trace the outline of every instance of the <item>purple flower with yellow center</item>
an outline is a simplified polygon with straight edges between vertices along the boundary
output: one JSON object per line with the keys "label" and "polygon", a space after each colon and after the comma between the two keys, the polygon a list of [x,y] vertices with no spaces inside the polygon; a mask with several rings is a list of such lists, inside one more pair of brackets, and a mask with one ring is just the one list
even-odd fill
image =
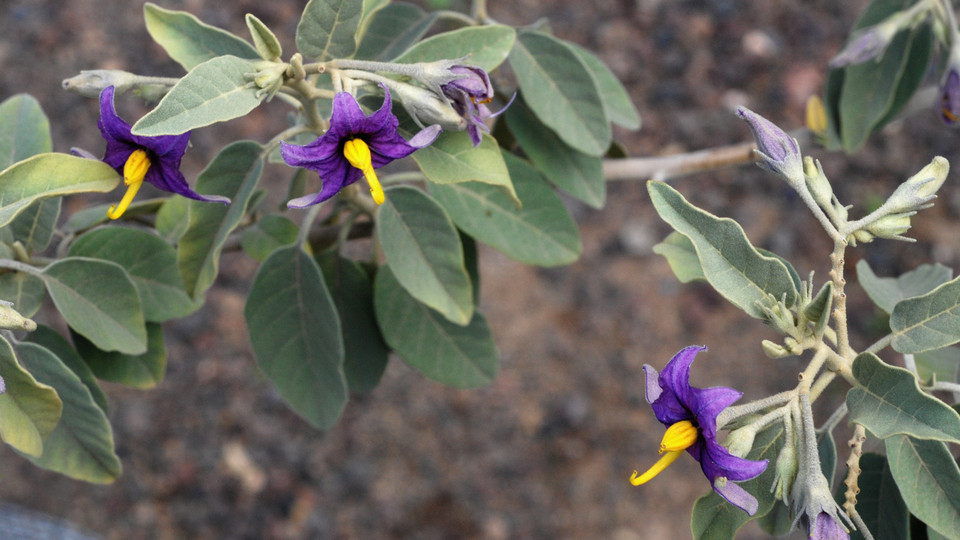
{"label": "purple flower with yellow center", "polygon": [[729,502],[752,515],[757,511],[758,501],[745,490],[731,481],[748,481],[761,474],[767,468],[767,460],[757,461],[744,459],[733,455],[717,441],[717,416],[727,407],[739,399],[743,393],[724,387],[715,387],[703,389],[692,387],[689,382],[689,371],[696,354],[707,347],[692,346],[683,349],[674,356],[659,375],[653,367],[645,364],[646,386],[646,399],[651,405],[657,419],[668,428],[659,447],[662,456],[658,462],[641,476],[635,470],[630,479],[632,484],[639,486],[652,479],[680,456],[685,449],[700,464],[703,472],[716,492]]}
{"label": "purple flower with yellow center", "polygon": [[228,204],[230,200],[226,197],[211,195],[200,195],[191,189],[179,169],[182,157],[186,149],[190,134],[154,136],[139,136],[131,134],[131,125],[119,117],[114,106],[114,86],[104,88],[100,95],[101,114],[98,125],[107,144],[102,160],[123,175],[127,191],[119,204],[111,206],[107,214],[112,220],[121,217],[145,181],[160,189],[196,200]]}
{"label": "purple flower with yellow center", "polygon": [[496,113],[492,113],[486,105],[492,101],[494,93],[488,74],[479,67],[467,65],[455,65],[449,68],[449,72],[459,77],[441,86],[441,90],[446,98],[450,99],[454,108],[467,122],[467,131],[474,145],[479,145],[482,137],[481,130],[489,132],[485,124],[486,120],[497,116],[503,112],[512,102]]}
{"label": "purple flower with yellow center", "polygon": [[407,141],[398,133],[399,120],[391,112],[391,97],[388,89],[383,87],[385,97],[382,107],[368,117],[364,114],[355,98],[347,92],[339,92],[334,97],[329,129],[319,138],[304,146],[281,143],[281,155],[288,165],[310,169],[318,172],[322,183],[321,192],[290,200],[286,206],[293,208],[302,208],[316,204],[331,198],[344,187],[352,184],[362,177],[366,178],[375,202],[381,205],[384,201],[384,193],[374,170],[403,157],[434,142],[442,129],[437,125],[429,126]]}

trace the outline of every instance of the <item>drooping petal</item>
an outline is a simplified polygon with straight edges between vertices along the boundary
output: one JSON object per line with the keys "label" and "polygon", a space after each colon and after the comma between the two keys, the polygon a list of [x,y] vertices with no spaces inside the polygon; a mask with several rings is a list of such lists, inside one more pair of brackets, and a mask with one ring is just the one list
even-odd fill
{"label": "drooping petal", "polygon": [[231,200],[223,196],[211,195],[201,195],[190,188],[179,168],[167,161],[160,160],[150,166],[143,180],[163,190],[180,195],[187,198],[208,202],[217,202],[228,204]]}
{"label": "drooping petal", "polygon": [[687,405],[692,411],[705,435],[711,438],[716,438],[716,418],[726,408],[735,402],[742,396],[741,392],[725,387],[712,387],[714,388],[700,389],[692,388],[689,394],[693,399]]}
{"label": "drooping petal", "polygon": [[705,475],[712,481],[719,477],[725,477],[731,480],[738,481],[750,480],[763,473],[768,464],[768,460],[750,460],[731,455],[728,450],[713,439],[703,438],[703,447],[700,454],[700,463]]}
{"label": "drooping petal", "polygon": [[663,390],[659,383],[659,374],[656,369],[652,366],[645,364],[643,368],[645,376],[645,396],[648,403],[653,403],[659,398]]}
{"label": "drooping petal", "polygon": [[721,483],[724,485],[713,484],[714,490],[726,500],[730,503],[742,509],[750,515],[754,515],[758,508],[758,500],[748,492],[738,485],[732,482]]}

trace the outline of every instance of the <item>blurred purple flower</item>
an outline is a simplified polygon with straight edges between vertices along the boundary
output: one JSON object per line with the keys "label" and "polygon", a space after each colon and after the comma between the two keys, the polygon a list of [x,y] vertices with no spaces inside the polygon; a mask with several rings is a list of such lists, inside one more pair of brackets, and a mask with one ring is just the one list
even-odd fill
{"label": "blurred purple flower", "polygon": [[486,105],[491,102],[494,96],[494,92],[487,73],[479,67],[466,65],[454,65],[448,71],[460,77],[440,86],[444,95],[451,101],[454,108],[467,122],[467,131],[474,145],[479,145],[482,139],[481,130],[489,132],[485,124],[486,120],[497,116],[507,109],[512,102],[513,97],[505,107],[496,113],[492,113]]}
{"label": "blurred purple flower", "polygon": [[767,467],[767,460],[757,461],[744,459],[733,455],[717,441],[717,417],[722,411],[741,397],[742,393],[726,387],[716,387],[704,389],[693,387],[689,384],[689,369],[696,355],[706,347],[692,346],[683,349],[672,358],[660,374],[650,365],[644,365],[646,380],[646,399],[651,405],[657,419],[669,428],[660,449],[668,453],[647,472],[640,476],[635,471],[630,482],[639,485],[651,479],[679,456],[684,449],[700,463],[703,472],[716,492],[729,502],[752,515],[757,511],[758,501],[745,490],[731,481],[748,481],[761,474]]}
{"label": "blurred purple flower", "polygon": [[0,394],[3,394],[5,391],[5,384],[4,380],[1,375],[0,378]]}
{"label": "blurred purple flower", "polygon": [[293,208],[302,208],[316,204],[331,198],[344,187],[352,184],[362,177],[367,179],[375,201],[380,205],[384,200],[383,191],[374,170],[430,144],[437,138],[441,129],[438,125],[429,126],[406,142],[398,132],[399,121],[391,112],[391,99],[389,90],[383,86],[385,97],[382,107],[368,117],[364,114],[354,96],[345,92],[338,92],[334,97],[329,129],[319,138],[304,146],[281,143],[281,155],[288,165],[310,169],[318,172],[322,183],[321,192],[290,200],[286,206]]}
{"label": "blurred purple flower", "polygon": [[754,136],[758,148],[757,152],[760,157],[759,166],[784,177],[792,184],[801,184],[805,181],[801,154],[797,141],[783,130],[765,118],[744,107],[738,107],[737,114],[747,122]]}
{"label": "blurred purple flower", "polygon": [[198,194],[189,187],[179,168],[191,134],[152,136],[139,136],[131,134],[131,126],[117,115],[114,105],[114,86],[104,88],[100,95],[101,114],[98,125],[107,145],[102,160],[123,175],[127,191],[119,205],[111,207],[107,215],[116,220],[123,214],[144,181],[164,190],[195,200],[228,204],[230,200],[225,197],[212,195],[208,196]]}
{"label": "blurred purple flower", "polygon": [[960,120],[960,73],[958,73],[958,66],[951,64],[942,81],[940,88],[940,116],[945,124],[952,127],[957,125]]}
{"label": "blurred purple flower", "polygon": [[834,69],[862,63],[882,56],[898,28],[889,24],[879,24],[859,30],[853,34],[845,46],[827,65]]}
{"label": "blurred purple flower", "polygon": [[839,522],[829,512],[821,511],[817,515],[812,526],[809,526],[808,519],[806,515],[801,518],[807,527],[810,540],[849,540],[850,536],[844,526]]}

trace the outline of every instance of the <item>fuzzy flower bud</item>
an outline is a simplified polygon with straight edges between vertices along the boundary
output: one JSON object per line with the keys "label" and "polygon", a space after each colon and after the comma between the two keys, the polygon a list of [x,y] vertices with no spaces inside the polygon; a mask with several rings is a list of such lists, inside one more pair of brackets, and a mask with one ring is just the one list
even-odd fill
{"label": "fuzzy flower bud", "polygon": [[792,488],[799,469],[796,446],[793,444],[785,444],[777,458],[775,470],[776,474],[773,488],[773,492],[776,499],[786,502],[788,494]]}
{"label": "fuzzy flower bud", "polygon": [[941,156],[937,156],[926,166],[898,187],[881,208],[886,215],[911,212],[932,206],[931,200],[936,197],[936,192],[941,188],[946,179],[949,169],[949,162]]}
{"label": "fuzzy flower bud", "polygon": [[902,236],[911,226],[911,217],[915,212],[908,213],[888,215],[874,222],[867,226],[867,231],[873,235],[880,238],[893,239],[910,240]]}
{"label": "fuzzy flower bud", "polygon": [[756,152],[760,157],[759,166],[782,176],[796,189],[803,189],[804,177],[804,171],[799,146],[796,140],[770,121],[744,107],[738,107],[737,114],[747,122],[754,136],[758,148]]}
{"label": "fuzzy flower bud", "polygon": [[12,330],[19,330],[34,331],[37,327],[36,323],[32,320],[24,317],[14,309],[12,303],[4,301],[0,301],[0,328]]}
{"label": "fuzzy flower bud", "polygon": [[831,206],[833,195],[832,187],[824,173],[820,162],[808,156],[803,158],[803,163],[805,178],[805,182],[808,190],[817,204],[823,208]]}
{"label": "fuzzy flower bud", "polygon": [[763,340],[761,343],[762,350],[767,357],[771,359],[778,359],[787,357],[792,355],[792,353],[782,346],[769,340]]}
{"label": "fuzzy flower bud", "polygon": [[829,66],[834,69],[865,62],[869,60],[881,58],[896,34],[904,30],[909,30],[926,20],[931,8],[927,2],[916,2],[912,7],[894,13],[879,23],[875,25],[860,29],[853,33],[846,46],[829,62]]}
{"label": "fuzzy flower bud", "polygon": [[121,94],[135,86],[141,78],[135,74],[120,70],[82,70],[80,74],[62,81],[62,88],[89,98],[98,98],[103,90],[108,87],[113,86],[116,93]]}
{"label": "fuzzy flower bud", "polygon": [[752,449],[756,434],[756,430],[749,426],[745,426],[731,432],[727,437],[724,443],[731,455],[744,458]]}
{"label": "fuzzy flower bud", "polygon": [[939,114],[945,125],[952,127],[960,125],[960,44],[955,43],[951,50],[949,60],[940,82],[940,88]]}
{"label": "fuzzy flower bud", "polygon": [[464,131],[467,127],[467,120],[460,115],[450,104],[446,103],[435,93],[419,86],[398,82],[394,82],[389,85],[393,95],[400,100],[404,107],[415,121],[422,125],[430,125],[435,124],[440,125],[443,130],[450,131]]}

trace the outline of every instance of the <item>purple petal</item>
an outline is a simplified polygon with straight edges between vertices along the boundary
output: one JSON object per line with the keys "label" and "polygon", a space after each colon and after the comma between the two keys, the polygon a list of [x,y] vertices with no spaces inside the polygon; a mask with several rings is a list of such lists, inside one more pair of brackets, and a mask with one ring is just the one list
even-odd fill
{"label": "purple petal", "polygon": [[767,460],[754,461],[731,455],[728,450],[713,439],[703,437],[698,460],[705,475],[709,480],[713,481],[719,477],[725,477],[734,481],[743,481],[753,479],[764,472],[768,464]]}
{"label": "purple petal", "polygon": [[814,525],[809,532],[809,538],[813,540],[846,540],[850,538],[849,534],[843,526],[827,512],[820,512],[815,519]]}
{"label": "purple petal", "polygon": [[163,161],[159,161],[156,163],[152,163],[146,174],[144,180],[149,183],[163,190],[177,194],[191,199],[209,202],[217,202],[229,204],[230,199],[222,196],[214,195],[202,195],[192,190],[187,183],[182,173],[170,163]]}
{"label": "purple petal", "polygon": [[645,396],[648,403],[652,403],[658,399],[663,391],[658,381],[659,375],[656,369],[649,365],[644,364],[643,368],[645,376]]}
{"label": "purple petal", "polygon": [[367,119],[354,96],[346,92],[339,92],[334,97],[329,129],[327,133],[333,132],[337,139],[341,139],[346,136],[359,133],[364,123]]}
{"label": "purple petal", "polygon": [[412,137],[408,142],[409,145],[418,149],[425,147],[433,143],[440,134],[442,130],[441,126],[435,124],[425,128]]}
{"label": "purple petal", "polygon": [[100,160],[97,157],[88,151],[82,148],[76,147],[71,147],[70,154],[75,156],[84,158],[89,159]]}
{"label": "purple petal", "polygon": [[694,398],[692,403],[687,403],[696,418],[698,424],[706,437],[715,438],[717,429],[716,420],[721,411],[735,402],[742,396],[741,392],[725,387],[711,387],[713,388],[701,389],[691,388],[691,394]]}
{"label": "purple petal", "polygon": [[722,487],[718,487],[716,483],[713,486],[714,490],[722,497],[730,503],[742,509],[750,515],[754,515],[758,508],[758,500],[736,483],[728,481]]}
{"label": "purple petal", "polygon": [[956,126],[960,120],[960,75],[956,68],[951,68],[948,72],[941,85],[940,117],[947,126]]}
{"label": "purple petal", "polygon": [[100,95],[100,105],[101,113],[98,121],[98,125],[104,138],[108,141],[128,141],[131,137],[131,126],[118,116],[114,104],[114,87],[111,86],[104,89]]}

